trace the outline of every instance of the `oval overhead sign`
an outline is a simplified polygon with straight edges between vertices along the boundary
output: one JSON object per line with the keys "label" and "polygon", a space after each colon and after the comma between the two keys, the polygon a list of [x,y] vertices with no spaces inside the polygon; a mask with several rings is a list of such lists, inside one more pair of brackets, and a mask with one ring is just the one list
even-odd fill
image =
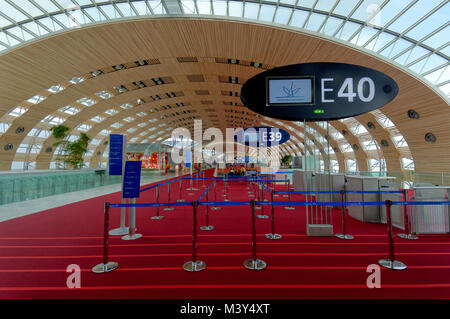
{"label": "oval overhead sign", "polygon": [[303,120],[311,121],[332,120],[350,117],[365,113],[381,107],[393,100],[398,92],[398,87],[395,81],[386,75],[378,71],[357,65],[340,63],[326,63],[310,63],[290,65],[272,69],[256,75],[244,83],[241,92],[241,99],[245,106],[258,113],[273,118],[298,121]]}
{"label": "oval overhead sign", "polygon": [[269,147],[279,145],[284,143],[289,140],[290,134],[284,130],[276,127],[252,127],[245,129],[239,130],[235,135],[235,141],[244,145],[254,147]]}

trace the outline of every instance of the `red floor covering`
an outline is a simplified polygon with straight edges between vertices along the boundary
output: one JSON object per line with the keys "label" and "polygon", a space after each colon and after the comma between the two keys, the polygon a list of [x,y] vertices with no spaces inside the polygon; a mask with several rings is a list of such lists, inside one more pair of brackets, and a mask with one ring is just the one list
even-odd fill
{"label": "red floor covering", "polygon": [[[137,208],[137,232],[143,234],[142,238],[127,242],[118,237],[109,237],[109,261],[119,262],[119,268],[107,274],[93,274],[91,268],[102,261],[103,243],[103,206],[105,201],[119,203],[120,193],[114,193],[0,223],[0,298],[152,298],[156,299],[215,298],[280,298],[307,299],[347,298],[450,298],[450,235],[421,235],[417,241],[395,238],[396,258],[408,265],[408,270],[398,271],[381,268],[381,288],[369,289],[366,284],[368,265],[388,256],[386,225],[362,223],[352,218],[348,218],[347,231],[355,236],[354,240],[345,241],[332,237],[306,237],[305,207],[298,206],[294,211],[285,210],[283,206],[276,206],[276,231],[284,236],[281,240],[273,241],[263,238],[270,230],[270,219],[256,219],[258,257],[267,262],[267,269],[260,271],[247,270],[242,265],[243,261],[251,257],[251,215],[249,206],[221,206],[221,210],[210,212],[210,224],[215,226],[214,231],[198,231],[198,259],[206,262],[207,268],[201,272],[189,273],[182,269],[183,263],[191,260],[192,244],[192,207],[177,207],[172,211],[159,211],[166,217],[158,221],[150,218],[156,214],[156,208]],[[66,288],[67,277],[66,266],[77,263],[81,268],[81,288]],[[229,198],[233,201],[249,200],[245,183],[230,183]],[[183,189],[183,198],[189,201],[198,198],[204,190],[201,181],[193,196]],[[119,225],[120,208],[112,208],[110,225],[113,229]],[[155,190],[142,193],[137,203],[154,202]],[[333,214],[334,233],[341,232],[341,213],[336,210]],[[205,223],[205,205],[198,210],[199,227]],[[223,183],[217,183],[217,200],[223,200]],[[172,191],[172,202],[179,198],[178,181]],[[161,202],[167,199],[164,186],[161,190]],[[271,214],[268,205],[264,214]],[[211,188],[210,201],[215,198]],[[298,194],[292,200],[302,200]],[[280,195],[276,200],[287,200]]]}

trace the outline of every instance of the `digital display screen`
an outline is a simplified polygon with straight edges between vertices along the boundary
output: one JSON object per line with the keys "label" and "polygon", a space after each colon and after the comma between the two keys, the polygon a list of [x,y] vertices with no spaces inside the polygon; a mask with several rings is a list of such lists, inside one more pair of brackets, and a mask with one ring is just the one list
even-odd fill
{"label": "digital display screen", "polygon": [[284,78],[267,78],[267,105],[310,105],[314,103],[313,86],[314,81],[313,77],[288,77]]}

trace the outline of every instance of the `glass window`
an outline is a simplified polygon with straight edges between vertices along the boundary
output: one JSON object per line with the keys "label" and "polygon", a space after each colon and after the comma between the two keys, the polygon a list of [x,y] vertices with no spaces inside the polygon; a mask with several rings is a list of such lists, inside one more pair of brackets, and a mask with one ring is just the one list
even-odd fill
{"label": "glass window", "polygon": [[259,4],[255,3],[247,2],[245,2],[244,15],[245,18],[250,19],[257,19],[259,11]]}
{"label": "glass window", "polygon": [[273,18],[275,12],[275,9],[276,7],[272,5],[261,5],[260,15],[259,16],[259,20],[272,22]]}
{"label": "glass window", "polygon": [[304,27],[307,29],[313,31],[318,31],[322,24],[326,16],[322,14],[312,13],[309,18],[306,26]]}
{"label": "glass window", "polygon": [[291,15],[293,10],[290,8],[282,7],[278,7],[277,12],[276,10],[275,18],[274,22],[276,23],[283,24],[287,24]]}
{"label": "glass window", "polygon": [[229,15],[232,16],[238,17],[242,17],[243,9],[243,3],[239,1],[229,1]]}
{"label": "glass window", "polygon": [[214,14],[217,15],[226,15],[227,13],[227,2],[222,0],[213,0],[213,6]]}

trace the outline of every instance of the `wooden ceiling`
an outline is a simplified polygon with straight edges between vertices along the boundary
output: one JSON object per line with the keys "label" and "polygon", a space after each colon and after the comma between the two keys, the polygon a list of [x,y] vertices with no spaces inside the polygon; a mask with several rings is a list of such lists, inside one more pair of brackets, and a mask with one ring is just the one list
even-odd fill
{"label": "wooden ceiling", "polygon": [[[256,127],[266,120],[243,106],[239,98],[240,87],[245,80],[267,69],[288,64],[325,61],[357,64],[381,71],[393,78],[399,84],[399,93],[393,102],[381,109],[405,138],[418,171],[450,171],[447,161],[450,157],[450,115],[448,103],[428,86],[404,71],[369,54],[329,40],[290,30],[245,22],[206,19],[164,18],[117,22],[81,28],[49,37],[0,55],[0,121],[7,119],[12,125],[0,137],[0,170],[10,170],[12,161],[23,160],[36,161],[36,168],[48,168],[54,155],[54,148],[50,149],[54,141],[51,137],[40,141],[43,146],[37,154],[24,155],[15,152],[20,144],[34,142],[26,135],[34,128],[48,129],[49,125],[41,122],[49,113],[57,117],[59,108],[70,105],[80,108],[80,112],[67,118],[64,124],[74,130],[80,123],[93,126],[86,132],[89,136],[100,140],[89,159],[91,167],[96,167],[106,148],[107,136],[96,135],[104,129],[128,135],[128,140],[134,137],[151,140],[170,133],[169,128],[180,126],[193,128],[194,119],[203,119],[203,128],[218,127],[225,131],[226,127],[251,125]],[[401,153],[390,140],[389,146],[380,148],[389,170],[399,171]],[[361,171],[367,170],[368,153],[361,146],[354,153]],[[380,145],[381,139],[389,139],[389,133],[378,124],[375,129],[367,129]],[[29,110],[19,117],[13,118],[4,115],[16,106],[25,106]],[[34,105],[25,100],[47,91],[48,98]],[[367,128],[367,121],[376,121],[372,113],[355,117]],[[55,94],[48,94],[47,89],[56,84],[63,84],[67,89]],[[85,96],[99,101],[90,107],[75,102]],[[338,153],[333,155],[343,171],[347,154]],[[345,137],[350,145],[360,145],[358,137],[350,133]],[[111,98],[103,100],[94,94],[106,90],[114,94]],[[69,79],[81,75],[87,79],[77,85],[69,84]],[[138,135],[152,126],[157,127],[154,138],[147,138],[153,134]],[[420,114],[420,119],[410,119],[406,114],[412,108]],[[426,133],[433,133],[437,138],[436,142],[425,142]],[[340,131],[346,127],[344,123],[333,121],[331,125]],[[289,133],[303,132],[299,126],[283,121],[295,129]],[[90,120],[98,114],[106,119],[99,123]],[[113,87],[123,86],[129,90],[121,94]],[[110,108],[121,112],[114,115],[104,114]],[[119,121],[124,125],[114,130],[110,125]],[[147,87],[139,88],[133,82],[143,81]],[[146,60],[148,65],[138,66],[134,61]],[[102,70],[103,75],[91,76],[91,71]],[[164,84],[156,85],[155,78],[163,78]],[[133,108],[123,109],[118,106],[130,103]],[[323,129],[313,124],[317,132],[326,134]],[[116,71],[113,66],[122,64],[126,67]],[[13,144],[13,150],[4,150],[7,144]],[[130,122],[122,121],[129,116],[136,118]],[[230,59],[239,60],[239,64],[229,63]],[[24,127],[24,132],[16,133],[19,127]],[[143,99],[146,103],[138,104],[137,99]],[[147,123],[144,128],[137,125],[143,122]],[[329,141],[332,146],[338,145],[335,141]],[[134,132],[126,132],[131,128],[137,128]],[[157,95],[159,99],[150,98]]]}

